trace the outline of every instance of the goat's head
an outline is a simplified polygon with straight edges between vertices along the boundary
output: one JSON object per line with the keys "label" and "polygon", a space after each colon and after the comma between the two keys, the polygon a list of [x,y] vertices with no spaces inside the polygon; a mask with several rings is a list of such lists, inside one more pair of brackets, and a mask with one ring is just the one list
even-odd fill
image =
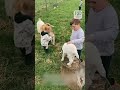
{"label": "goat's head", "polygon": [[43,31],[49,32],[48,33],[52,31],[52,26],[48,23],[44,24],[43,24],[41,28],[42,32]]}

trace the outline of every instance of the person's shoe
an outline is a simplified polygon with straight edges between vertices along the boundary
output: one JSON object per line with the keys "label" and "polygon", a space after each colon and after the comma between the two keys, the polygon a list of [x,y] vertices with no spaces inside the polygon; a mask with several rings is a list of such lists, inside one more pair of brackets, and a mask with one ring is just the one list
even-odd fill
{"label": "person's shoe", "polygon": [[34,64],[34,60],[31,53],[25,56],[25,63],[26,65],[30,65]]}
{"label": "person's shoe", "polygon": [[110,84],[110,85],[114,85],[115,83],[115,82],[114,78],[107,78]]}
{"label": "person's shoe", "polygon": [[111,85],[107,90],[120,90],[120,84],[116,83],[114,79],[115,78],[109,78],[109,81]]}

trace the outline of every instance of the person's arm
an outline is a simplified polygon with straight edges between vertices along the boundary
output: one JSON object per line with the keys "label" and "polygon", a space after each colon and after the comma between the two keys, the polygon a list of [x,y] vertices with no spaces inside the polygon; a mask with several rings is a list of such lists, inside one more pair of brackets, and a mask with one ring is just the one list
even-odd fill
{"label": "person's arm", "polygon": [[35,32],[34,25],[32,21],[30,20],[26,20],[25,23],[26,21],[26,26],[24,30],[26,31],[24,32],[28,32],[26,33],[33,35]]}
{"label": "person's arm", "polygon": [[115,40],[118,34],[119,30],[118,20],[117,15],[113,14],[111,15],[106,15],[104,19],[104,31],[102,30],[94,33],[87,37],[88,40],[92,39],[90,40],[92,41],[97,40],[101,40],[108,41]]}
{"label": "person's arm", "polygon": [[82,33],[79,33],[78,37],[79,39],[72,40],[70,41],[74,44],[79,44],[83,43],[85,38],[84,33],[85,32],[80,32]]}

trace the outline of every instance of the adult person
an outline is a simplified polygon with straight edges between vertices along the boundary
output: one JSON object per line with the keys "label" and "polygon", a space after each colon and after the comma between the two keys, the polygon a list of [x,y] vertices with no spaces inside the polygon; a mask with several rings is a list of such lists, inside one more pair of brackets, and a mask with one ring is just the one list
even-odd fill
{"label": "adult person", "polygon": [[116,12],[112,5],[106,0],[86,0],[88,1],[88,5],[90,6],[88,17],[86,25],[86,41],[89,41],[93,43],[97,48],[99,50],[100,56],[102,60],[103,65],[106,71],[106,76],[108,79],[108,74],[109,68],[113,53],[114,53],[114,42],[118,34],[119,26],[118,21],[118,17]]}

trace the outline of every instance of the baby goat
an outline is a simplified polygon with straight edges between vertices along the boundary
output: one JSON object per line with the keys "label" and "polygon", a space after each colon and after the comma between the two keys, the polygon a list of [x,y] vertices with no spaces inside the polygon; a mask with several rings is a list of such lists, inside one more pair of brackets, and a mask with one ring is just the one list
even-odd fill
{"label": "baby goat", "polygon": [[64,61],[64,58],[66,55],[69,60],[69,64],[68,62],[67,65],[71,66],[71,64],[72,64],[75,57],[79,59],[79,55],[78,55],[76,46],[74,44],[70,44],[64,43],[63,47],[62,48],[63,54],[62,52],[62,57],[61,61]]}
{"label": "baby goat", "polygon": [[[54,46],[55,44],[55,35],[53,31],[52,32],[52,27],[54,27],[54,26],[48,23],[44,23],[39,17],[39,19],[37,23],[37,29],[38,33],[45,32],[49,33],[48,34],[51,38],[51,40],[50,40]],[[43,35],[42,34],[42,36],[43,36]]]}

